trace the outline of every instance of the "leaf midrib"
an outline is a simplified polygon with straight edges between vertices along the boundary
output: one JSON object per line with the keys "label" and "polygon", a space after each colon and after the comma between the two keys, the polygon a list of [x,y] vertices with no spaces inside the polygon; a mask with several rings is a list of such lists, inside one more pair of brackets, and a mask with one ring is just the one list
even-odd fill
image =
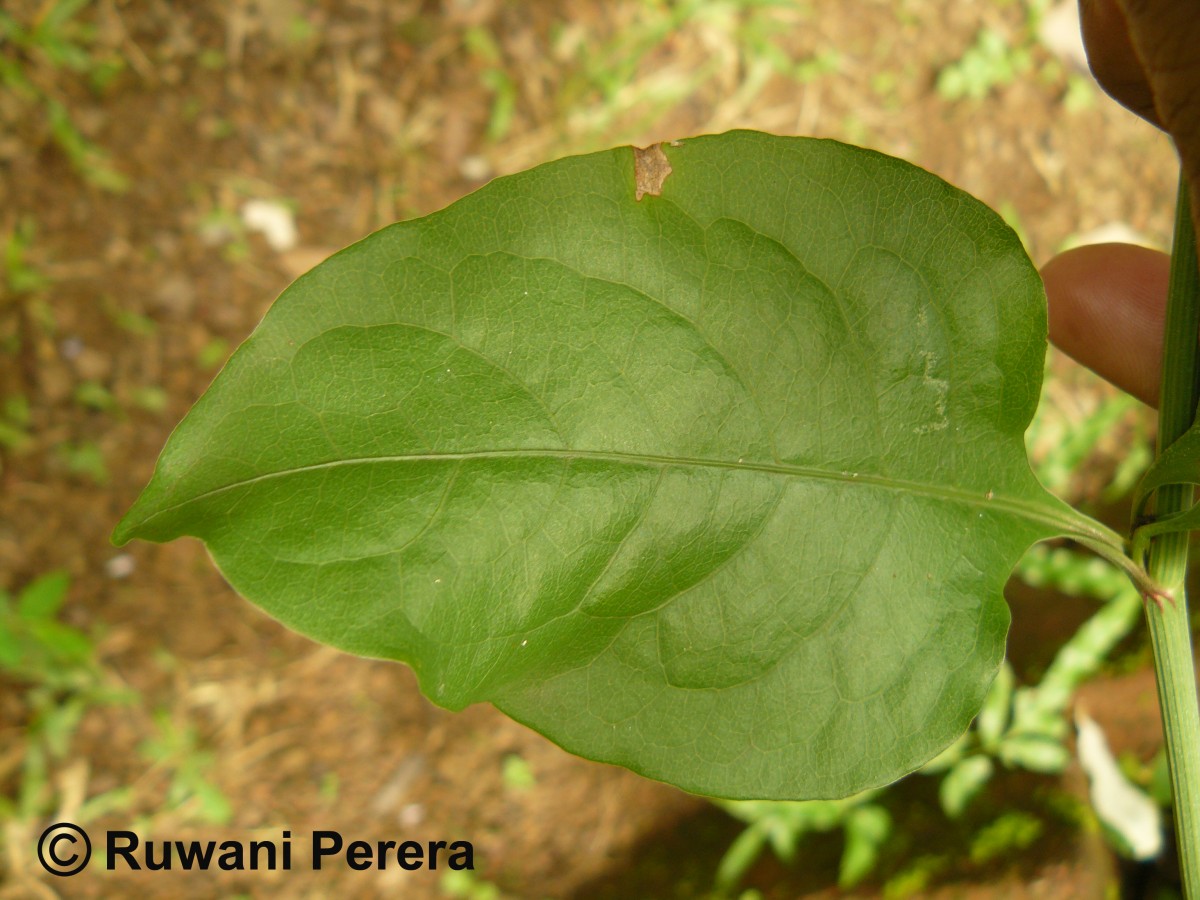
{"label": "leaf midrib", "polygon": [[954,503],[980,510],[997,510],[1052,528],[1055,534],[1109,542],[1109,538],[1071,508],[1058,504],[1052,507],[989,491],[982,495],[976,490],[931,484],[875,474],[831,470],[787,463],[670,456],[561,448],[537,449],[522,449],[391,455],[334,460],[277,470],[217,487],[162,508],[141,521],[140,526],[196,502],[273,479],[346,466],[398,463],[519,459],[585,460],[652,467],[705,468],[758,472],[784,476],[867,486]]}

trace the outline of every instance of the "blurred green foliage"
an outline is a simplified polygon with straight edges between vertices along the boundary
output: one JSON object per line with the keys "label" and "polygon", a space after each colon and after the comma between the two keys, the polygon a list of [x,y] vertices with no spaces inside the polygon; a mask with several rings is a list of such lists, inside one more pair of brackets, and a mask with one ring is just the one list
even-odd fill
{"label": "blurred green foliage", "polygon": [[966,50],[961,58],[942,69],[937,78],[936,87],[939,94],[948,101],[956,101],[961,99],[982,100],[996,88],[1010,84],[1020,75],[1028,71],[1031,65],[1031,58],[1028,46],[1024,44],[1014,44],[998,31],[985,28],[979,32],[974,43]]}
{"label": "blurred green foliage", "polygon": [[155,735],[140,745],[139,752],[151,765],[151,772],[162,770],[169,772],[169,783],[160,809],[155,815],[177,810],[193,821],[213,825],[227,825],[233,818],[233,804],[209,775],[214,763],[213,754],[202,746],[200,735],[194,724],[179,719],[166,710],[157,710],[154,715]]}
{"label": "blurred green foliage", "polygon": [[[60,622],[60,613],[70,585],[68,574],[57,570],[37,578],[14,595],[0,590],[0,683],[20,693],[28,716],[19,778],[13,795],[0,795],[0,818],[18,818],[29,822],[54,810],[56,791],[51,782],[52,766],[68,758],[71,742],[83,716],[93,706],[128,701],[128,694],[106,685],[97,663],[93,638],[81,630]],[[118,790],[92,799],[80,814],[80,819],[123,803],[128,792]]]}
{"label": "blurred green foliage", "polygon": [[55,0],[44,5],[30,21],[19,20],[12,12],[0,11],[0,86],[42,111],[51,137],[78,173],[88,182],[105,191],[120,193],[129,189],[129,179],[112,165],[107,153],[83,135],[63,100],[32,74],[38,65],[68,71],[81,77],[89,90],[101,94],[124,68],[123,58],[113,53],[102,54],[94,50],[95,30],[82,16],[93,0]]}

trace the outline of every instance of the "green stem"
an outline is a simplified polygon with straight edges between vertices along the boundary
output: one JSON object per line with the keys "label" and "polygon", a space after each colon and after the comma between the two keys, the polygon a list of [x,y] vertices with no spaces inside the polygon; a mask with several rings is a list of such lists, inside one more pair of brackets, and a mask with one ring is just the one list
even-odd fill
{"label": "green stem", "polygon": [[[1168,761],[1174,796],[1175,825],[1185,897],[1189,900],[1200,900],[1200,720],[1185,589],[1189,536],[1186,531],[1154,537],[1149,548],[1148,571],[1153,580],[1170,591],[1168,601],[1146,605]],[[1198,362],[1198,336],[1200,332],[1200,279],[1197,274],[1196,242],[1190,212],[1186,179],[1180,177],[1164,338],[1158,441],[1159,454],[1181,436],[1194,422],[1197,404]],[[1194,489],[1189,485],[1170,485],[1159,488],[1155,496],[1155,514],[1160,517],[1181,511],[1191,506]]]}
{"label": "green stem", "polygon": [[1067,534],[1075,542],[1091,550],[1119,569],[1123,571],[1144,598],[1162,597],[1167,595],[1168,591],[1163,584],[1152,577],[1149,572],[1136,562],[1137,557],[1126,552],[1126,544],[1114,544],[1109,541],[1101,541],[1075,534]]}

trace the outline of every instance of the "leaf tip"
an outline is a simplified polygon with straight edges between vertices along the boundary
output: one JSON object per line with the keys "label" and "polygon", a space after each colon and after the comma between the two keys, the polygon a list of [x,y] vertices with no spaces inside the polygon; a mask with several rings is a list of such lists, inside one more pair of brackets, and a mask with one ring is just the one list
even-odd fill
{"label": "leaf tip", "polygon": [[121,547],[133,540],[143,536],[143,528],[148,518],[143,509],[144,505],[141,497],[125,513],[116,524],[110,536],[110,541],[114,547]]}
{"label": "leaf tip", "polygon": [[129,516],[127,513],[117,524],[114,528],[110,536],[110,543],[115,547],[121,547],[128,543],[134,536],[135,526],[129,522]]}

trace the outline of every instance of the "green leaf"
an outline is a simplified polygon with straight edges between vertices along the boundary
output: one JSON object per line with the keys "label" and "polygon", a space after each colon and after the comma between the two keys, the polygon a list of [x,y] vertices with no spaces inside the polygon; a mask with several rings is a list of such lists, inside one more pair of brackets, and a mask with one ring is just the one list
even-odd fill
{"label": "green leaf", "polygon": [[75,665],[87,662],[93,655],[93,644],[86,634],[52,620],[37,620],[29,623],[29,633],[43,649],[50,654],[56,664]]}
{"label": "green leaf", "polygon": [[1041,835],[1044,829],[1041,820],[1030,814],[1020,811],[1011,811],[1002,815],[977,832],[971,842],[970,858],[976,865],[981,865],[1032,845]]}
{"label": "green leaf", "polygon": [[947,817],[955,819],[962,815],[975,797],[990,779],[994,771],[994,766],[989,756],[977,755],[962,760],[950,770],[939,785],[939,802]]}
{"label": "green leaf", "polygon": [[[1156,458],[1137,486],[1134,493],[1134,512],[1135,518],[1143,515],[1154,492],[1160,487],[1179,484],[1200,484],[1200,424],[1195,424]],[[1144,548],[1152,537],[1164,534],[1200,529],[1200,507],[1194,506],[1182,512],[1153,521],[1136,529],[1135,536],[1135,547]]]}
{"label": "green leaf", "polygon": [[1023,768],[1032,771],[1047,774],[1056,774],[1062,771],[1069,760],[1069,754],[1066,748],[1055,739],[1042,734],[1019,734],[1007,736],[998,748],[998,756],[1006,766]]}
{"label": "green leaf", "polygon": [[881,806],[867,805],[856,808],[849,814],[845,826],[845,847],[840,861],[838,884],[841,889],[848,889],[858,884],[873,870],[878,860],[880,851],[892,830],[892,822],[889,813]]}
{"label": "green leaf", "polygon": [[[1166,515],[1139,526],[1135,526],[1131,540],[1132,546],[1131,557],[1138,560],[1146,561],[1151,540],[1162,535],[1200,530],[1200,504],[1196,504],[1180,512]],[[1173,592],[1150,591],[1142,593],[1148,598],[1156,598],[1158,602],[1169,599],[1174,602]]]}
{"label": "green leaf", "polygon": [[0,670],[7,670],[11,672],[16,672],[24,657],[25,651],[20,637],[12,628],[11,620],[6,616],[0,616]]}
{"label": "green leaf", "polygon": [[1009,618],[1001,587],[1030,543],[1064,533],[1113,548],[1120,540],[1047,494],[1032,476],[1021,438],[1037,402],[1045,348],[1045,302],[1040,280],[1012,232],[980,203],[911,164],[834,142],[734,132],[634,152],[626,148],[562,160],[493,182],[435,215],[389,227],[333,256],[289,288],[172,435],[148,488],[115,530],[115,542],[197,535],[241,594],[298,631],[352,652],[408,662],[431,700],[452,710],[486,700],[571,750],[709,795],[749,798],[838,797],[897,779],[958,738],[980,707],[1001,660]]}
{"label": "green leaf", "polygon": [[54,571],[38,578],[23,589],[18,598],[18,609],[20,617],[27,621],[51,620],[57,613],[65,599],[70,582],[70,576],[64,571]]}
{"label": "green leaf", "polygon": [[974,736],[970,732],[966,732],[922,766],[919,771],[925,774],[932,775],[947,771],[959,762],[972,745]]}
{"label": "green leaf", "polygon": [[733,889],[757,861],[766,845],[765,829],[755,824],[743,830],[733,842],[723,856],[718,866],[714,881],[717,888],[727,892]]}
{"label": "green leaf", "polygon": [[1159,455],[1138,484],[1134,495],[1136,511],[1143,511],[1152,492],[1160,487],[1173,484],[1200,484],[1200,426],[1194,425],[1160,455]]}
{"label": "green leaf", "polygon": [[510,790],[519,791],[524,791],[536,786],[537,780],[529,763],[522,757],[516,754],[509,754],[504,757],[502,768],[502,779],[505,787]]}

